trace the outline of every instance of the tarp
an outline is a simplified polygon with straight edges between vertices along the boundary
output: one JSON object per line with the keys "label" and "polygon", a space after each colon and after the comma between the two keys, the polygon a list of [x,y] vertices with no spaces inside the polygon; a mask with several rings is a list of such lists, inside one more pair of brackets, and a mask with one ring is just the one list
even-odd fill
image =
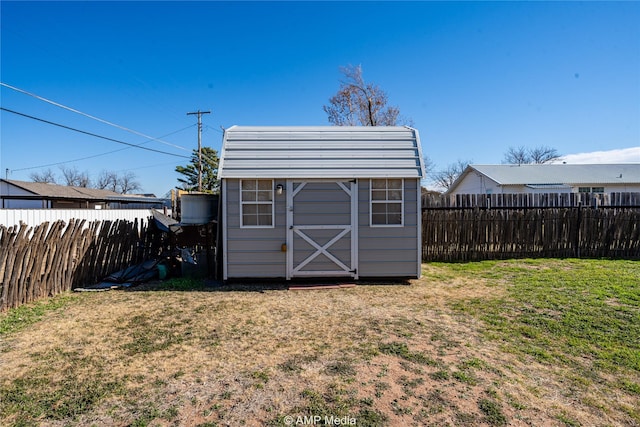
{"label": "tarp", "polygon": [[161,260],[147,260],[142,263],[129,267],[109,275],[101,282],[97,284],[80,288],[76,288],[73,290],[79,292],[86,291],[101,291],[120,288],[127,288],[153,279],[158,277],[158,264]]}

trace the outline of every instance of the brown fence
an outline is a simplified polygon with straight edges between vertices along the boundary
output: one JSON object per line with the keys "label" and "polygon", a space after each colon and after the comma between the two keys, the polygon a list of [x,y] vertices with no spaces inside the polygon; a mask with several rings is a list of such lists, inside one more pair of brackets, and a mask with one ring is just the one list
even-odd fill
{"label": "brown fence", "polygon": [[518,207],[522,208],[531,207],[572,207],[585,206],[598,207],[602,206],[621,207],[640,207],[640,193],[634,192],[614,192],[610,193],[558,193],[516,194],[512,193],[498,194],[468,194],[446,195],[428,193],[422,195],[422,209],[447,208],[463,208],[478,207],[487,208]]}
{"label": "brown fence", "polygon": [[455,209],[438,208],[423,210],[423,261],[463,261],[531,257],[600,257],[640,259],[640,209],[626,208],[555,208],[503,209]]}
{"label": "brown fence", "polygon": [[68,224],[58,221],[51,223],[46,222],[32,228],[24,224],[12,227],[0,226],[0,312],[43,297],[52,296],[81,285],[94,284],[109,274],[153,255],[158,245],[153,242],[158,233],[153,233],[149,226],[141,226],[137,221],[131,222],[122,220],[87,223],[83,221],[71,220]]}

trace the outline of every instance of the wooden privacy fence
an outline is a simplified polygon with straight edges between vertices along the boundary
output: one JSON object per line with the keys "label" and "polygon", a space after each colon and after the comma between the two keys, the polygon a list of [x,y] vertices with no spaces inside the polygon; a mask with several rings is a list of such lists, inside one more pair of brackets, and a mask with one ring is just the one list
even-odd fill
{"label": "wooden privacy fence", "polygon": [[156,235],[149,226],[123,220],[87,222],[83,220],[70,220],[67,225],[64,221],[46,222],[32,228],[23,223],[12,227],[0,226],[0,312],[41,298],[55,295],[81,285],[94,284],[109,274],[153,255],[158,245],[154,243]]}
{"label": "wooden privacy fence", "polygon": [[531,257],[573,257],[596,258],[600,257],[640,259],[640,209],[624,208],[593,209],[589,208],[475,209],[428,209],[423,211],[423,221],[422,240],[424,261],[467,261]]}
{"label": "wooden privacy fence", "polygon": [[515,207],[523,208],[534,207],[572,207],[585,206],[640,207],[640,193],[634,192],[588,193],[568,193],[526,193],[482,194],[458,194],[454,195],[434,194],[427,193],[422,195],[422,209],[445,208],[469,208],[473,207],[490,208]]}

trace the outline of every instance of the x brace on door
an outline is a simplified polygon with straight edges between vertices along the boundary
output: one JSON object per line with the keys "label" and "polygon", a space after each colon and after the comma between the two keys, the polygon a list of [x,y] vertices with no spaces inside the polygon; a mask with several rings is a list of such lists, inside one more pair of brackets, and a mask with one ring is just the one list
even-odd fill
{"label": "x brace on door", "polygon": [[[352,269],[327,251],[330,247],[344,236],[351,231],[351,225],[347,226],[328,226],[324,227],[318,226],[297,226],[292,230],[317,250],[294,268],[292,273],[295,275],[310,275],[316,272],[307,272],[301,271],[304,267],[320,255],[323,254],[341,268],[341,272],[350,273]],[[325,245],[321,246],[315,242],[308,236],[301,231],[305,229],[342,229],[342,231],[329,241]]]}

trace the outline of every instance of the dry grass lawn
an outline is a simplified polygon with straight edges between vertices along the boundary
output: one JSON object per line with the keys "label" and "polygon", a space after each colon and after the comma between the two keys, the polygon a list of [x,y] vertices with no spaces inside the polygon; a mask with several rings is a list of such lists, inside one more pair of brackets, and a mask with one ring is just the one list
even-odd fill
{"label": "dry grass lawn", "polygon": [[[263,286],[209,288],[178,280],[125,291],[74,294],[55,298],[36,320],[21,328],[20,318],[34,308],[0,314],[5,330],[0,329],[0,425],[87,426],[228,426],[301,425],[312,417],[333,417],[363,425],[451,425],[507,425],[632,426],[640,424],[640,370],[628,357],[640,358],[637,329],[628,329],[629,343],[609,351],[585,350],[582,341],[566,336],[561,347],[553,337],[555,323],[541,323],[565,317],[564,310],[540,305],[527,307],[517,300],[531,276],[554,273],[567,278],[593,268],[614,280],[620,270],[640,278],[639,263],[607,261],[522,261],[424,265],[424,278],[405,284],[365,284],[345,289],[293,291]],[[633,304],[624,296],[598,293],[604,305],[624,314],[621,321],[640,323],[640,295]],[[554,287],[571,287],[561,280]]]}

